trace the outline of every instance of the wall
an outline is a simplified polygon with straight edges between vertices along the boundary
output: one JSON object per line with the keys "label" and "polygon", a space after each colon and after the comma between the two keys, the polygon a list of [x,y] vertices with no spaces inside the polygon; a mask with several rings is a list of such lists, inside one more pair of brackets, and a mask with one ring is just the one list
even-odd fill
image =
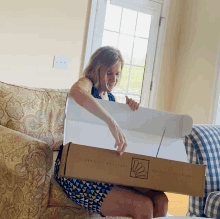
{"label": "wall", "polygon": [[[174,38],[170,39],[168,35],[165,42],[166,47],[163,58],[163,66],[165,66],[166,58],[166,54],[175,55],[172,60],[171,66],[176,66],[172,69],[167,67],[161,70],[163,75],[170,78],[172,89],[169,93],[166,89],[166,97],[170,98],[168,102],[169,107],[164,107],[172,112],[191,115],[194,124],[204,124],[209,123],[209,116],[211,108],[211,104],[217,55],[220,36],[220,14],[219,16],[220,1],[216,0],[182,0],[181,7],[181,18],[179,19],[178,38]],[[169,52],[169,41],[172,39],[178,43],[178,47],[176,47],[176,53],[171,54],[172,49]],[[162,109],[162,89],[159,90],[161,95],[159,98],[157,107]],[[176,0],[171,0],[171,10],[173,5]],[[163,78],[161,78],[160,83],[163,88]],[[169,35],[169,27],[168,25],[168,33]],[[171,73],[172,70],[176,71]]]}
{"label": "wall", "polygon": [[170,0],[169,14],[168,16],[166,32],[164,47],[162,62],[160,76],[159,86],[157,100],[156,109],[159,110],[170,112],[172,112],[172,105],[174,89],[175,80],[177,68],[176,64],[177,62],[179,44],[180,36],[180,26],[182,13],[183,1],[181,0]]}
{"label": "wall", "polygon": [[[70,88],[73,83],[78,80],[79,74],[82,64],[82,52],[84,48],[85,34],[85,29],[87,18],[89,4],[89,0],[71,1],[73,0],[46,0],[48,1],[40,0],[36,1],[20,0],[21,1],[8,0],[1,4],[0,11],[0,80],[9,83],[34,87],[66,88]],[[54,56],[65,56],[71,58],[68,70],[56,69],[52,67],[53,65]]]}

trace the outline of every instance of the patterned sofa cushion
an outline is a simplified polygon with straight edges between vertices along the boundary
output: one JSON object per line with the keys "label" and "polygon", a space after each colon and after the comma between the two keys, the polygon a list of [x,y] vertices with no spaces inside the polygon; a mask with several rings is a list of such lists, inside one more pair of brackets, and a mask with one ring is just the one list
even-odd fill
{"label": "patterned sofa cushion", "polygon": [[68,90],[42,89],[33,88],[29,88],[21,86],[12,85],[0,82],[0,124],[11,129],[21,132],[30,136],[41,140],[47,143],[51,149],[58,150],[63,141],[64,120],[65,116],[65,109],[66,101]]}
{"label": "patterned sofa cushion", "polygon": [[47,144],[43,142],[21,133],[2,126],[0,126],[0,219],[30,218],[37,219],[46,209],[48,204],[49,196],[50,181],[52,174],[52,151]]}
{"label": "patterned sofa cushion", "polygon": [[185,145],[188,158],[189,162],[195,164],[203,164],[207,166],[206,170],[205,187],[204,197],[195,197],[189,196],[189,205],[188,209],[187,216],[196,217],[206,217],[204,210],[206,203],[208,195],[212,192],[220,190],[220,126],[214,125],[194,125],[191,134],[187,136],[183,139]]}
{"label": "patterned sofa cushion", "polygon": [[79,211],[77,209],[66,206],[48,206],[48,207],[45,212],[41,215],[40,219],[90,219],[89,212],[85,212]]}
{"label": "patterned sofa cushion", "polygon": [[73,208],[78,212],[80,212],[84,213],[88,211],[84,209],[85,208],[82,208],[74,202],[69,198],[67,197],[66,193],[64,193],[62,189],[59,184],[58,184],[54,178],[53,176],[51,179],[50,193],[49,206],[63,206],[63,207],[67,206]]}

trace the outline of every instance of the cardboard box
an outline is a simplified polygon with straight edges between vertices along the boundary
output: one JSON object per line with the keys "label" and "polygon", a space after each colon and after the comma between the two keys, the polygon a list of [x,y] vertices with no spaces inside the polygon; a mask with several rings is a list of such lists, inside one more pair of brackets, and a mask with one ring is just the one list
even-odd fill
{"label": "cardboard box", "polygon": [[114,147],[115,140],[111,134],[107,125],[101,120],[80,106],[70,97],[68,97],[66,108],[66,115],[64,131],[64,148],[62,156],[59,176],[69,178],[76,178],[94,181],[98,181],[120,185],[137,187],[176,193],[187,195],[203,197],[204,193],[205,173],[206,166],[197,165],[188,163],[186,154],[185,147],[181,138],[191,133],[192,128],[192,118],[186,115],[180,115],[141,107],[136,111],[131,111],[127,105],[103,100],[97,100],[100,104],[118,123],[126,135],[128,145],[124,154],[120,157]]}
{"label": "cardboard box", "polygon": [[64,146],[61,162],[59,175],[68,178],[77,178],[87,180],[110,183],[118,185],[131,186],[143,188],[149,188],[155,190],[178,193],[186,195],[197,196],[203,197],[204,193],[205,166],[203,166],[187,163],[140,155],[125,152],[121,157],[116,151],[92,147],[69,143]]}

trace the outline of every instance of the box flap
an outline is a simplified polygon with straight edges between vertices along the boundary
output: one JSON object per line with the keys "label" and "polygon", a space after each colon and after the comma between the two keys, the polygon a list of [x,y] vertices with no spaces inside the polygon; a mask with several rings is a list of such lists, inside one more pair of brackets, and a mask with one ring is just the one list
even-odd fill
{"label": "box flap", "polygon": [[[136,111],[131,110],[128,105],[104,100],[96,99],[99,103],[117,122],[122,129],[126,136],[128,145],[125,152],[127,152],[155,157],[157,153],[164,129],[166,129],[158,155],[158,157],[173,160],[187,162],[185,147],[181,138],[190,133],[192,129],[192,119],[188,116],[175,114],[141,107]],[[115,140],[105,122],[98,118],[75,102],[75,101],[72,97],[68,97],[66,105],[66,116],[64,128],[64,144],[71,142],[78,144],[87,145],[111,150],[115,150],[114,148]]]}
{"label": "box flap", "polygon": [[[165,126],[166,130],[165,137],[174,138],[181,138],[185,136],[190,134],[192,130],[192,118],[187,115],[182,115],[161,111],[156,110],[143,107],[139,107],[138,111],[132,111],[128,105],[120,103],[98,99],[97,100],[99,103],[117,122],[122,129],[135,131],[149,134],[162,136]],[[66,108],[66,119],[99,125],[107,126],[102,120],[92,114],[75,102],[75,101],[70,95],[67,99]]]}

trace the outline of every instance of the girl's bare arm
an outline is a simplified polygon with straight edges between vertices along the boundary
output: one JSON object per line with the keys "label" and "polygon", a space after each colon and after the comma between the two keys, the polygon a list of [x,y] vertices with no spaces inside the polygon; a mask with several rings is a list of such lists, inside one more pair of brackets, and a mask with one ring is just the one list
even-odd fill
{"label": "girl's bare arm", "polygon": [[70,96],[81,106],[86,109],[93,114],[104,121],[108,126],[110,130],[116,141],[115,144],[115,148],[118,147],[118,149],[117,149],[120,153],[121,156],[127,146],[127,144],[126,139],[124,134],[121,129],[118,125],[117,123],[106,110],[102,107],[100,105],[96,99],[91,95],[92,83],[89,78],[81,78],[74,84],[70,90]]}
{"label": "girl's bare arm", "polygon": [[96,116],[101,119],[108,124],[112,118],[104,108],[100,106],[100,105],[96,99],[91,95],[92,85],[92,84],[91,80],[85,77],[78,80],[72,87],[70,91],[70,95],[79,105],[83,107]]}

